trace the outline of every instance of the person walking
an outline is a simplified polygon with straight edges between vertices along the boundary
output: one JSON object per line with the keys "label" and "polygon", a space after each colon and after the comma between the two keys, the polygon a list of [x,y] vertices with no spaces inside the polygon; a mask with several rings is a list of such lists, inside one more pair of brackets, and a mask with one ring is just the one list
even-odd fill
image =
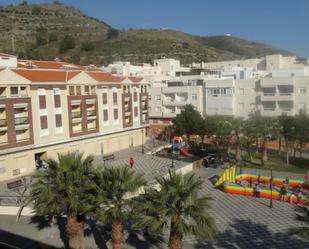
{"label": "person walking", "polygon": [[130,157],[129,164],[130,162],[130,167],[133,168],[135,162],[133,158],[134,157]]}

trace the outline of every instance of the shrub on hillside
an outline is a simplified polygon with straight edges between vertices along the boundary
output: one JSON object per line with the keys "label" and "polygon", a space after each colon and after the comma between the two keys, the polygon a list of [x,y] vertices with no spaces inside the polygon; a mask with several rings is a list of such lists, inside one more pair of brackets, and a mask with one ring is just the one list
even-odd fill
{"label": "shrub on hillside", "polygon": [[68,35],[64,36],[59,45],[59,51],[60,53],[64,53],[68,51],[69,49],[73,49],[75,46],[75,41],[74,37],[70,36],[71,35]]}
{"label": "shrub on hillside", "polygon": [[82,43],[81,47],[81,51],[90,51],[94,50],[95,46],[94,46],[93,42],[89,41],[86,41]]}

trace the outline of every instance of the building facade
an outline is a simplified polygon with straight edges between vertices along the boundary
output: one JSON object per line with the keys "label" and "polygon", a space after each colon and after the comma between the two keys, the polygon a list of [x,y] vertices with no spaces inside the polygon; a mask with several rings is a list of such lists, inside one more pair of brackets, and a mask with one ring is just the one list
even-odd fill
{"label": "building facade", "polygon": [[0,69],[0,180],[5,180],[29,174],[36,169],[37,161],[52,157],[56,157],[58,153],[62,153],[70,151],[77,151],[100,156],[141,144],[146,138],[148,123],[148,83],[143,78],[114,76],[106,72],[58,62],[17,61],[16,65],[5,66],[5,62]]}

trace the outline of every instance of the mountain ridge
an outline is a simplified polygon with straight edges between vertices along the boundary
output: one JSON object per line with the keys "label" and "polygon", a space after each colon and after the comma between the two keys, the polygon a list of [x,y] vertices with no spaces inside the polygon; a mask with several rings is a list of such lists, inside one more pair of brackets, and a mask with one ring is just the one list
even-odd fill
{"label": "mountain ridge", "polygon": [[118,30],[103,21],[86,15],[75,7],[67,6],[56,1],[52,4],[24,4],[5,6],[0,6],[0,34],[0,51],[15,54],[24,59],[52,60],[56,58],[83,65],[92,64],[106,64],[116,60],[123,60],[135,62],[150,62],[154,59],[164,57],[172,57],[180,60],[184,64],[192,62],[230,60],[253,58],[273,54],[294,55],[286,50],[273,48],[272,46],[262,43],[247,40],[232,36],[197,36],[170,29],[140,29]]}

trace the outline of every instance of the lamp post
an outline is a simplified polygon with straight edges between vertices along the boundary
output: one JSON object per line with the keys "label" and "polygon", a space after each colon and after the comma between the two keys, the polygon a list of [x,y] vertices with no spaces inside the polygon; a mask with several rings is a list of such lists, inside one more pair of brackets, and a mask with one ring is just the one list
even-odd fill
{"label": "lamp post", "polygon": [[142,154],[144,154],[144,130],[142,127]]}
{"label": "lamp post", "polygon": [[270,170],[271,177],[270,175],[270,208],[273,208],[273,200],[272,196],[273,182],[272,167]]}
{"label": "lamp post", "polygon": [[172,163],[171,167],[174,168],[174,148],[172,145]]}

